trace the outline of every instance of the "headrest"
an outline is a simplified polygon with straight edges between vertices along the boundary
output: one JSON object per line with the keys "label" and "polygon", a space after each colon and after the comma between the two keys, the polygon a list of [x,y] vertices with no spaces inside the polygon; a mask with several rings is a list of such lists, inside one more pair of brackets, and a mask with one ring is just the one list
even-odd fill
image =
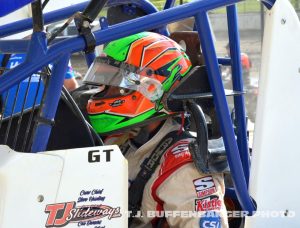
{"label": "headrest", "polygon": [[177,32],[173,32],[170,36],[171,40],[172,39],[183,46],[185,46],[187,56],[188,55],[189,56],[193,66],[199,66],[204,65],[204,61],[202,55],[200,46],[200,42],[198,34],[198,32],[194,31],[181,31]]}
{"label": "headrest", "polygon": [[207,72],[205,66],[196,66],[184,77],[181,80],[177,86],[172,89],[166,94],[164,96],[162,100],[166,109],[170,111],[177,112],[184,111],[184,101],[190,99],[196,100],[198,103],[203,101],[208,102],[208,100],[212,102],[212,98],[211,89],[208,78]]}

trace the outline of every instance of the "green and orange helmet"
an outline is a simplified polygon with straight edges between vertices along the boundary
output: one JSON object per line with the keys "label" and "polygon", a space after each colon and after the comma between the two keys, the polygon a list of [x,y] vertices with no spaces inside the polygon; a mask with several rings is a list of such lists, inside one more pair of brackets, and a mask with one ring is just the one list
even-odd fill
{"label": "green and orange helmet", "polygon": [[150,32],[143,32],[113,41],[107,44],[103,50],[104,54],[96,58],[84,79],[84,83],[98,86],[105,85],[105,89],[102,91],[93,95],[89,100],[87,106],[87,111],[92,125],[98,134],[109,134],[147,124],[152,121],[165,118],[172,114],[165,110],[161,101],[163,95],[173,87],[188,73],[192,66],[190,61],[181,46],[172,40],[162,35]]}

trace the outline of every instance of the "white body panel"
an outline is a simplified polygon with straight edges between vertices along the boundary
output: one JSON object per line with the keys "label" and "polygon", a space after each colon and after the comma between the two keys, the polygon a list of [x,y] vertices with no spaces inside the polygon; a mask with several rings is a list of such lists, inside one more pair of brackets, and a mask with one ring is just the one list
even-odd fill
{"label": "white body panel", "polygon": [[[295,11],[288,0],[277,0],[272,10],[266,13],[266,20],[263,44],[262,65],[259,86],[259,92],[256,121],[254,136],[253,153],[250,182],[250,194],[256,200],[258,207],[258,212],[257,216],[247,218],[246,227],[261,228],[270,227],[275,228],[290,227],[300,227],[300,197],[299,199],[300,187],[299,177],[300,171],[300,132],[300,100],[300,24]],[[280,211],[283,216],[277,216]]]}
{"label": "white body panel", "polygon": [[[31,12],[29,6],[24,6],[24,7],[7,15],[3,17],[0,17],[0,26],[3,25],[5,25],[16,21],[25,19],[31,17]],[[17,34],[2,38],[0,39],[21,39],[28,35],[32,33],[32,30],[27,30],[29,31],[22,32]]]}
{"label": "white body panel", "polygon": [[[117,146],[109,146],[77,149],[46,152],[37,154],[19,153],[11,150],[6,146],[0,146],[0,228],[28,227],[33,228],[50,227],[58,227],[58,225],[65,227],[127,227],[127,211],[128,181],[127,163]],[[77,213],[78,217],[74,216],[76,211],[82,213],[79,208],[83,206],[92,206],[98,210],[98,217],[91,215],[86,220],[83,214]],[[111,150],[109,158],[106,150]],[[111,213],[111,217],[105,213]],[[89,212],[93,209],[89,207]],[[55,208],[61,208],[56,211]],[[99,216],[101,212],[103,217]]]}
{"label": "white body panel", "polygon": [[88,1],[86,0],[62,0],[64,1],[60,0],[50,0],[45,8],[43,12],[48,12],[53,11],[59,9],[65,8],[65,7],[77,4]]}
{"label": "white body panel", "polygon": [[[32,17],[31,7],[30,4],[28,4],[20,9],[9,14],[3,17],[0,17],[0,26],[3,25],[21,20]],[[81,3],[87,1],[85,0],[52,0],[50,1],[49,1],[45,8],[44,7],[43,13],[45,13],[64,8],[72,5]],[[30,30],[13,35],[0,39],[21,39],[28,35],[32,34],[32,29]]]}

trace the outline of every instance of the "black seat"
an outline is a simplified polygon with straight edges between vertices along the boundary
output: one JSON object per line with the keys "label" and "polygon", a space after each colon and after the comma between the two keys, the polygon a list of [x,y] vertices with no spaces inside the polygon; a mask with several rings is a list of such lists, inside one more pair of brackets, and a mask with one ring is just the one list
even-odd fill
{"label": "black seat", "polygon": [[[69,106],[67,105],[65,101],[61,99],[58,106],[57,112],[55,118],[55,123],[52,129],[50,137],[47,146],[47,150],[55,150],[76,148],[89,147],[93,145],[88,133],[87,133],[83,124],[77,116],[73,112]],[[31,136],[32,137],[34,121],[33,120],[29,130],[29,134],[27,139],[26,146],[25,150],[22,150],[24,139],[26,133],[27,127],[32,111],[33,110],[27,110],[23,115],[22,120],[19,127],[19,132],[15,146],[13,148],[15,136],[18,126],[18,122],[20,114],[16,114],[12,117],[11,124],[9,118],[3,119],[2,124],[0,130],[0,144],[5,144],[9,146],[13,149],[17,151],[25,152],[29,152],[30,149],[28,147]],[[10,130],[7,138],[7,142],[4,142],[7,129],[10,123],[11,125]],[[37,115],[37,109],[34,113],[34,120]]]}
{"label": "black seat", "polygon": [[[209,83],[206,68],[205,66],[195,66],[179,83],[177,87],[172,89],[167,93],[164,96],[162,100],[164,103],[167,110],[174,112],[179,112],[188,111],[191,115],[191,120],[192,122],[190,130],[197,132],[197,139],[190,146],[191,151],[195,165],[201,173],[215,173],[228,171],[228,166],[226,153],[220,131],[218,122],[216,116],[215,106],[213,101],[213,97]],[[204,113],[209,117],[209,121],[205,116]]]}

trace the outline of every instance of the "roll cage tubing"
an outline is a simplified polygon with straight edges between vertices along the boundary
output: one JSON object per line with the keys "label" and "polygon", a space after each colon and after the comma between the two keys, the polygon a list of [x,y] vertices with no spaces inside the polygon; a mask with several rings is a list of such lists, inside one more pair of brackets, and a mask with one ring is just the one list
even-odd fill
{"label": "roll cage tubing", "polygon": [[[207,65],[209,80],[211,87],[222,134],[223,137],[236,195],[243,209],[251,215],[255,212],[256,207],[248,192],[249,170],[249,161],[245,119],[244,100],[243,96],[234,98],[237,120],[237,140],[236,140],[222,82],[208,18],[207,11],[223,6],[227,6],[227,11],[231,60],[221,59],[219,61],[227,64],[230,63],[233,71],[233,89],[242,92],[243,88],[241,73],[239,39],[237,20],[236,3],[241,0],[200,0],[183,5],[157,12],[135,19],[110,26],[94,33],[96,40],[96,44],[99,45],[133,34],[144,31],[165,26],[166,24],[190,17],[194,17],[198,33],[202,44],[203,54]],[[53,68],[53,72],[42,113],[42,117],[50,121],[54,119],[69,58],[71,53],[82,51],[86,48],[85,39],[81,36],[74,37],[63,40],[47,47],[47,40],[44,32],[34,32],[30,41],[26,61],[0,77],[0,95],[2,93],[50,63],[54,63]],[[32,152],[40,152],[45,151],[51,130],[51,126],[44,123],[38,125],[34,138],[32,148]],[[53,13],[46,14],[45,19],[46,23],[57,21],[69,16],[76,11],[85,7],[87,3],[82,3],[75,6],[68,7],[63,10],[56,11],[57,14]],[[28,30],[30,19],[28,19],[0,27],[0,37],[7,36],[21,31]],[[27,46],[26,41],[0,41],[0,50],[4,52],[8,50],[11,52],[24,52]],[[263,2],[269,10],[274,3],[273,1]],[[165,8],[171,7],[173,1],[166,1]],[[144,1],[131,1],[132,4]]]}
{"label": "roll cage tubing", "polygon": [[[48,24],[62,20],[71,16],[76,12],[84,10],[87,6],[89,1],[77,4],[67,7],[63,9],[60,9],[44,14],[44,24]],[[0,26],[0,38],[8,36],[17,33],[15,32],[20,32],[28,30],[32,28],[32,18],[27,18],[29,19],[24,19],[19,21],[4,25]],[[148,14],[154,13],[158,11],[154,5],[150,2],[145,0],[117,0],[119,1],[114,0],[110,0],[106,3],[108,7],[127,4],[133,4],[143,10]],[[167,0],[164,7],[173,7],[175,0]],[[164,30],[164,26],[161,28]]]}

